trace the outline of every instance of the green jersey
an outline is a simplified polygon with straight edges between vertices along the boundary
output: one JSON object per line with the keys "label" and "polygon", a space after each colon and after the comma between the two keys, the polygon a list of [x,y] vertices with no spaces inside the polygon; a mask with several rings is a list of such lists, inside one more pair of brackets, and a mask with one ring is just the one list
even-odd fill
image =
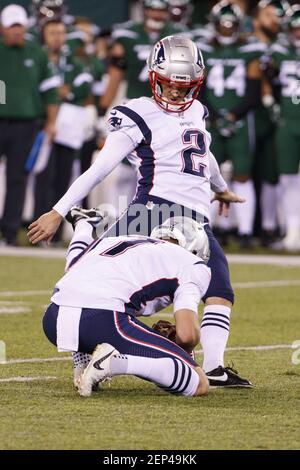
{"label": "green jersey", "polygon": [[54,73],[46,54],[39,45],[26,41],[22,47],[16,46],[8,46],[2,41],[0,41],[0,74],[0,81],[5,84],[6,94],[6,104],[0,104],[0,118],[17,119],[34,119],[44,116],[45,105],[58,104],[57,88],[59,84],[59,78]]}
{"label": "green jersey", "polygon": [[85,72],[91,75],[92,79],[91,88],[92,95],[93,95],[96,107],[99,108],[99,101],[100,97],[104,94],[105,88],[105,82],[104,78],[105,70],[105,63],[94,54],[90,54],[82,57],[77,55],[77,59],[83,64]]}
{"label": "green jersey", "polygon": [[294,120],[299,127],[300,111],[300,52],[291,46],[284,47],[283,45],[277,43],[273,45],[272,52],[272,57],[275,67],[280,71],[278,76],[281,89],[280,103],[281,109],[281,114],[284,119],[289,119]]}
{"label": "green jersey", "polygon": [[[72,26],[68,26],[66,34],[66,45],[70,53],[75,53],[81,47],[84,42],[84,37],[82,32]],[[41,44],[41,38],[40,33],[36,25],[29,27],[26,33],[26,40],[36,43]]]}
{"label": "green jersey", "polygon": [[71,90],[70,95],[67,99],[68,102],[77,105],[84,105],[91,92],[91,83],[93,80],[91,74],[86,71],[82,63],[78,60],[68,53],[62,52],[57,63],[52,62],[52,66],[55,73],[57,75],[60,77],[60,86],[65,85],[69,85]]}
{"label": "green jersey", "polygon": [[125,78],[128,83],[127,98],[131,99],[143,96],[151,96],[152,94],[149,82],[149,73],[147,63],[147,59],[154,44],[161,38],[174,34],[182,33],[182,29],[176,28],[169,24],[166,25],[159,35],[150,35],[144,31],[144,25],[139,23],[135,23],[127,29],[115,29],[112,35],[115,41],[123,46],[125,50],[126,69]]}
{"label": "green jersey", "polygon": [[239,106],[245,98],[247,78],[247,67],[254,59],[259,59],[265,49],[265,45],[259,42],[251,43],[243,43],[239,42],[231,45],[220,45],[215,41],[210,43],[196,42],[203,55],[207,75],[205,83],[205,98],[209,108],[218,113],[222,109],[230,111]]}

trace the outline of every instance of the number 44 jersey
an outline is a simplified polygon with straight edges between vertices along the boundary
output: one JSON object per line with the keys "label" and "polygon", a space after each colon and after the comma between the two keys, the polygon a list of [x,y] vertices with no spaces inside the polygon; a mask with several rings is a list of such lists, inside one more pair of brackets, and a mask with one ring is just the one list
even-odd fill
{"label": "number 44 jersey", "polygon": [[202,52],[206,67],[207,72],[206,85],[206,102],[216,113],[223,109],[230,111],[241,103],[245,98],[246,91],[247,69],[249,64],[253,61],[259,59],[266,49],[266,45],[257,41],[249,42],[238,42],[232,45],[222,46],[213,40],[211,43],[204,43],[196,40],[197,45]]}
{"label": "number 44 jersey", "polygon": [[194,101],[190,108],[181,114],[164,112],[152,98],[143,97],[128,102],[124,105],[116,106],[111,112],[109,120],[110,131],[124,132],[133,141],[134,150],[128,157],[130,162],[135,165],[138,171],[138,184],[137,197],[150,195],[158,197],[189,208],[209,218],[210,195],[211,187],[214,191],[221,192],[225,190],[227,186],[220,174],[216,161],[209,148],[211,140],[210,135],[205,126],[205,119],[208,113],[206,108],[198,101]]}

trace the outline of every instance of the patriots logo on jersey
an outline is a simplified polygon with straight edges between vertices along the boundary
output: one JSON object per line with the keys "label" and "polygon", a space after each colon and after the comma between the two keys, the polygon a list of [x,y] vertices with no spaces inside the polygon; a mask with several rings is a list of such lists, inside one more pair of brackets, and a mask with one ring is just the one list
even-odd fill
{"label": "patriots logo on jersey", "polygon": [[122,122],[122,118],[118,118],[117,116],[113,116],[111,117],[110,117],[108,121],[109,125],[115,129],[117,129],[121,126]]}
{"label": "patriots logo on jersey", "polygon": [[157,47],[154,53],[154,63],[156,64],[160,64],[166,60],[165,55],[165,49],[163,45],[164,44],[160,42]]}

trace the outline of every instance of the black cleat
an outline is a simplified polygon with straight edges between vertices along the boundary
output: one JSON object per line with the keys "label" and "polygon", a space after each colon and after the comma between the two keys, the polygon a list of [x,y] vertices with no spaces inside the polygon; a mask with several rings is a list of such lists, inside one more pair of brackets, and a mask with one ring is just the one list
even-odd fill
{"label": "black cleat", "polygon": [[252,388],[253,384],[248,380],[240,377],[237,371],[230,367],[225,367],[219,366],[219,367],[207,373],[206,374],[208,378],[210,387],[245,388]]}
{"label": "black cleat", "polygon": [[74,230],[76,225],[80,220],[85,220],[92,225],[93,228],[95,229],[103,225],[103,231],[108,228],[108,215],[105,211],[101,211],[96,208],[88,209],[84,209],[79,206],[74,206],[68,213],[65,218],[72,226]]}
{"label": "black cleat", "polygon": [[254,248],[252,236],[248,235],[239,235],[238,238],[238,242],[240,249],[245,250],[251,250]]}

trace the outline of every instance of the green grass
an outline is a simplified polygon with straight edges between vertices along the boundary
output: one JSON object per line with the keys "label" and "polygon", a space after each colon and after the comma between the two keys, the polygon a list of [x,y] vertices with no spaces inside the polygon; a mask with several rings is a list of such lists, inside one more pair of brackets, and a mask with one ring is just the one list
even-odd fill
{"label": "green grass", "polygon": [[[251,390],[213,390],[207,397],[197,399],[171,396],[160,391],[151,384],[132,377],[116,378],[89,399],[81,399],[72,387],[71,361],[0,365],[0,379],[15,377],[41,377],[52,376],[56,379],[28,382],[16,382],[0,383],[0,449],[240,449],[297,449],[300,445],[299,429],[300,389],[300,365],[292,365],[292,349],[278,349],[266,351],[231,351],[226,353],[226,362],[233,362],[243,375],[253,381],[257,387]],[[300,339],[299,320],[300,286],[286,286],[273,288],[237,289],[229,347],[288,344]],[[60,356],[44,336],[41,327],[41,320],[44,308],[49,301],[49,296],[39,296],[23,297],[17,294],[12,297],[0,297],[0,308],[7,302],[17,301],[23,303],[31,311],[23,314],[0,314],[0,340],[6,341],[7,359]],[[51,290],[63,271],[63,261],[2,257],[0,261],[0,291]],[[300,280],[300,268],[265,266],[242,266],[232,265],[231,270],[233,283],[270,280]]]}

